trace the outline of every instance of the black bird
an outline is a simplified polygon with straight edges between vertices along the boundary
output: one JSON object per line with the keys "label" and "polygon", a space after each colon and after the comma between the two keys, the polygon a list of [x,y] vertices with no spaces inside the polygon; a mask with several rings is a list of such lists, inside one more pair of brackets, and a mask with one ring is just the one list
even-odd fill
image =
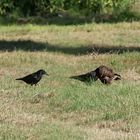
{"label": "black bird", "polygon": [[119,74],[115,73],[114,73],[112,69],[106,66],[102,65],[100,66],[94,70],[90,72],[80,75],[69,77],[71,78],[79,80],[83,82],[86,82],[95,81],[99,79],[100,79],[101,82],[105,84],[111,84],[112,80],[120,80],[121,78],[121,76]]}
{"label": "black bird", "polygon": [[96,76],[96,72],[94,71],[93,71],[83,74],[75,76],[69,77],[71,78],[82,81],[83,82],[88,82],[95,81],[99,78]]}
{"label": "black bird", "polygon": [[17,78],[16,80],[21,80],[28,84],[30,84],[32,87],[32,85],[36,85],[41,79],[43,75],[48,75],[45,71],[41,69],[42,70],[38,70],[38,71],[33,73],[21,78]]}

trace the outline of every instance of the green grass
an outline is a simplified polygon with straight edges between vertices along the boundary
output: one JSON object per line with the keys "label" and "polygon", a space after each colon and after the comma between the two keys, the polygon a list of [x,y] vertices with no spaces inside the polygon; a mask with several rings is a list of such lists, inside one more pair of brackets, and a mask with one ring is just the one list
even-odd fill
{"label": "green grass", "polygon": [[[58,26],[54,25],[46,26],[42,26],[29,24],[24,26],[13,25],[7,26],[0,26],[0,80],[1,78],[0,87],[0,139],[31,139],[40,140],[44,139],[59,140],[68,139],[72,140],[91,139],[103,139],[107,140],[124,139],[139,139],[140,127],[140,43],[140,31],[139,33],[140,26],[139,22],[126,23],[108,24],[89,24],[65,26]],[[110,86],[103,85],[100,81],[90,84],[80,82],[69,78],[70,76],[86,72],[94,69],[103,64],[112,67],[116,72],[122,75],[122,81],[114,81]],[[50,76],[44,77],[37,86],[29,86],[22,82],[17,81],[14,79],[38,70],[39,69],[44,69],[48,72]]]}

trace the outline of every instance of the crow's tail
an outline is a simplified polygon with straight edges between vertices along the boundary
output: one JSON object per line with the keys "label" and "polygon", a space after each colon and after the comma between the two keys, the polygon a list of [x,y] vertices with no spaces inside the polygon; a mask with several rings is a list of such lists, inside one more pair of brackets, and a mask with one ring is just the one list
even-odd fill
{"label": "crow's tail", "polygon": [[83,75],[79,75],[68,77],[70,78],[82,81],[85,81],[89,78],[87,74],[81,74]]}
{"label": "crow's tail", "polygon": [[77,76],[74,76],[68,77],[72,79],[77,79],[77,80],[81,79],[81,75]]}
{"label": "crow's tail", "polygon": [[18,79],[14,79],[17,80],[22,80],[22,78],[16,78]]}

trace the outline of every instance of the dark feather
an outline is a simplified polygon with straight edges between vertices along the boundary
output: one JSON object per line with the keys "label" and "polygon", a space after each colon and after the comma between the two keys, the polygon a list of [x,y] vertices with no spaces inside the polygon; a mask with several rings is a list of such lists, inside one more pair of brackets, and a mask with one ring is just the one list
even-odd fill
{"label": "dark feather", "polygon": [[37,72],[33,73],[21,78],[17,78],[16,80],[21,80],[28,84],[32,85],[36,85],[41,79],[44,74],[47,75],[49,75],[43,70],[38,70]]}
{"label": "dark feather", "polygon": [[87,82],[96,81],[98,78],[96,75],[95,71],[93,71],[80,75],[69,77],[71,78],[82,81],[83,82]]}
{"label": "dark feather", "polygon": [[111,84],[112,80],[120,80],[121,78],[122,77],[118,74],[114,73],[112,69],[106,66],[102,65],[100,66],[94,70],[90,72],[80,75],[69,77],[71,78],[79,80],[84,82],[95,81],[99,79],[100,79],[101,82],[105,84]]}

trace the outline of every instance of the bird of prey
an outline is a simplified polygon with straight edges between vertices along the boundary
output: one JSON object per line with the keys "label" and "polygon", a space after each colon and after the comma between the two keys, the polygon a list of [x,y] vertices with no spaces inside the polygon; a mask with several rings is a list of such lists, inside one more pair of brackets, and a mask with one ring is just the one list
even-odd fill
{"label": "bird of prey", "polygon": [[45,71],[41,69],[42,70],[38,70],[38,71],[33,73],[21,78],[17,78],[16,80],[21,80],[28,84],[30,84],[32,87],[32,85],[36,85],[41,79],[43,75],[48,75]]}
{"label": "bird of prey", "polygon": [[120,80],[121,78],[121,76],[119,74],[115,73],[114,73],[112,69],[106,66],[102,65],[100,66],[94,70],[87,73],[75,76],[69,77],[71,78],[79,80],[83,82],[86,82],[95,81],[99,79],[100,79],[100,81],[104,84],[111,84],[112,80]]}

